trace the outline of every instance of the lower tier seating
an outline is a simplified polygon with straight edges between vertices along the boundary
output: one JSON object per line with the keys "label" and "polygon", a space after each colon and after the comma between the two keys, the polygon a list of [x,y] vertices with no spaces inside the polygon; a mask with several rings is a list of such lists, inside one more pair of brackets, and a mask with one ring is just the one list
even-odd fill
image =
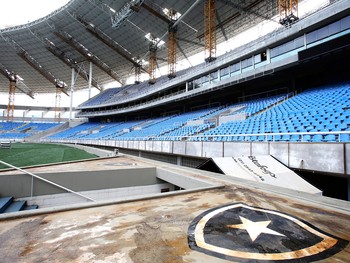
{"label": "lower tier seating", "polygon": [[[169,116],[128,121],[105,123],[91,122],[82,124],[50,136],[48,140],[173,140],[208,141],[246,141],[317,142],[350,142],[350,83],[343,83],[312,88],[293,96],[289,94],[257,99],[229,105],[206,108]],[[10,133],[2,133],[3,138],[12,138]],[[21,126],[16,127],[17,133],[21,130]]]}

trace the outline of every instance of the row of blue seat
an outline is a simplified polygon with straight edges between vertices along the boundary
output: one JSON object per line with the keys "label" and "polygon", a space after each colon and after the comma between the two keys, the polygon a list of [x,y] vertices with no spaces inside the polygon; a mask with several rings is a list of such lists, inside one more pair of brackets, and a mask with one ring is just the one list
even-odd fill
{"label": "row of blue seat", "polygon": [[[278,133],[287,133],[298,132],[302,133],[313,132],[325,132],[350,131],[350,85],[346,83],[328,87],[311,89],[294,97],[289,99],[277,106],[261,114],[252,117],[244,121],[238,121],[225,123],[203,134],[203,139],[206,140],[205,136],[218,135],[241,134]],[[348,137],[343,135],[338,138],[334,135],[310,135],[310,137],[306,136],[303,140],[308,141],[346,141]],[[299,141],[302,138],[284,136],[283,138],[276,137],[275,140]],[[249,137],[250,140],[271,140],[271,137],[258,138],[254,137]],[[227,140],[227,137],[218,137],[214,140]],[[326,103],[331,99],[332,103]]]}
{"label": "row of blue seat", "polygon": [[[248,140],[259,141],[267,140],[284,141],[317,141],[321,142],[348,141],[348,137],[345,133],[338,136],[338,132],[345,132],[350,130],[350,83],[342,83],[336,85],[314,88],[287,99],[286,95],[277,96],[223,106],[213,107],[170,116],[132,121],[108,123],[85,123],[48,137],[51,139],[87,139],[140,140],[176,140],[190,138],[190,140],[219,141],[244,141]],[[268,133],[297,133],[310,133],[310,136],[290,135],[272,136]],[[222,124],[215,127],[213,119]],[[245,136],[255,133],[259,136]],[[220,121],[226,116],[226,121]],[[328,100],[332,102],[327,104]]]}
{"label": "row of blue seat", "polygon": [[55,127],[61,124],[57,123],[31,122],[3,122],[1,123],[0,124],[0,139],[23,139]]}

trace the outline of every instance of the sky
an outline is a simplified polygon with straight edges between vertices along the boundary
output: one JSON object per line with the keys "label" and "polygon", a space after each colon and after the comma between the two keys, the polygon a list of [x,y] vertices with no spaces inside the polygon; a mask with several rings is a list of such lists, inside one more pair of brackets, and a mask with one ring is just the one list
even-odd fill
{"label": "sky", "polygon": [[9,27],[28,23],[43,17],[47,15],[56,10],[64,5],[70,1],[68,0],[0,0],[0,29]]}

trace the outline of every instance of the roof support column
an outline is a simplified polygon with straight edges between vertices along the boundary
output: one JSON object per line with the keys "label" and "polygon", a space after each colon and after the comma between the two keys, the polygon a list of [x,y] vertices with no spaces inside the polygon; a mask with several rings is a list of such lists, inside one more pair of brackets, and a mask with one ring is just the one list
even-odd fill
{"label": "roof support column", "polygon": [[205,0],[204,5],[204,35],[205,57],[205,61],[207,62],[211,62],[215,60],[216,58],[216,0]]}
{"label": "roof support column", "polygon": [[176,21],[176,11],[174,10],[170,10],[170,16],[171,22],[169,23],[168,36],[168,77],[173,79],[176,75],[176,49],[177,45],[176,41],[177,37],[177,26],[173,26]]}
{"label": "roof support column", "polygon": [[157,58],[157,41],[153,38],[150,43],[149,46],[149,50],[150,54],[149,59],[149,84],[155,84],[156,82],[156,76]]}
{"label": "roof support column", "polygon": [[[75,70],[72,66],[71,86],[70,93],[70,110],[69,119],[72,120],[72,115],[73,101],[73,97],[75,82]],[[91,80],[90,82],[91,74],[90,72],[89,79],[89,92],[90,94],[91,84]],[[90,64],[91,66],[91,61]]]}
{"label": "roof support column", "polygon": [[135,65],[135,79],[134,83],[137,84],[139,84],[141,81],[141,70],[142,66],[141,65],[141,61],[138,57],[137,59],[137,63]]}
{"label": "roof support column", "polygon": [[58,123],[62,120],[59,119],[61,118],[60,114],[61,116],[61,94],[63,89],[60,85],[56,85],[56,89],[55,104],[55,116],[54,121]]}
{"label": "roof support column", "polygon": [[14,78],[15,79],[10,79],[9,88],[9,100],[7,110],[7,121],[11,121],[13,120],[14,110],[14,103],[16,87],[16,79]]}
{"label": "roof support column", "polygon": [[88,85],[89,89],[88,98],[89,99],[91,98],[91,94],[92,80],[92,61],[90,61],[89,64],[89,81]]}

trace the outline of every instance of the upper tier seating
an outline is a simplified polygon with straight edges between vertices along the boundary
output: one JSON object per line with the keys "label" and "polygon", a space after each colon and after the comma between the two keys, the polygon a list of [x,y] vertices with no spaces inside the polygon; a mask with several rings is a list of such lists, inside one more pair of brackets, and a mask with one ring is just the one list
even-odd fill
{"label": "upper tier seating", "polygon": [[98,94],[86,102],[81,105],[82,106],[90,106],[99,105],[104,103],[113,96],[117,93],[122,91],[122,89],[120,88],[110,88],[112,89],[107,89]]}

